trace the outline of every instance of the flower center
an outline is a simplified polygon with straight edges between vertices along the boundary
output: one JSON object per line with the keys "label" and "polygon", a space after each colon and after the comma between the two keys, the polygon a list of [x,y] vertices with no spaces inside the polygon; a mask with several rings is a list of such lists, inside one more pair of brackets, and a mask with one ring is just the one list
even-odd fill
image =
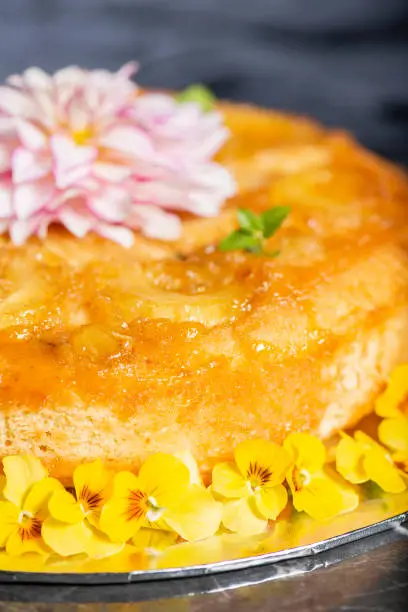
{"label": "flower center", "polygon": [[72,133],[72,137],[75,143],[79,146],[84,145],[92,136],[92,129],[88,126],[80,130],[74,131]]}
{"label": "flower center", "polygon": [[101,491],[92,492],[86,484],[80,492],[78,500],[85,515],[86,515],[97,510],[102,506],[104,499]]}
{"label": "flower center", "polygon": [[292,478],[294,486],[296,492],[300,491],[310,483],[311,477],[308,471],[304,469],[300,469],[294,466],[292,473]]}
{"label": "flower center", "polygon": [[18,530],[18,535],[22,542],[33,539],[41,537],[41,533],[42,521],[38,518],[25,511],[22,511],[19,516],[18,521],[19,525]]}
{"label": "flower center", "polygon": [[272,471],[268,467],[264,467],[259,464],[255,461],[256,462],[250,462],[247,472],[247,477],[249,486],[251,487],[252,491],[256,491],[261,487],[266,485],[270,480],[272,475]]}

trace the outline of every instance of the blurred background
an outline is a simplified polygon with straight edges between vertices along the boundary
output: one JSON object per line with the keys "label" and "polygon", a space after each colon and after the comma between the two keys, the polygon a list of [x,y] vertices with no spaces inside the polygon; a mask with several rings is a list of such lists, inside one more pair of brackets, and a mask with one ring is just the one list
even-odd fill
{"label": "blurred background", "polygon": [[144,85],[180,88],[192,82],[206,83],[221,97],[249,101],[314,116],[329,125],[341,126],[353,131],[364,144],[390,158],[408,164],[408,0],[0,0],[0,80],[31,65],[38,65],[50,71],[74,63],[90,68],[101,67],[115,69],[130,59],[137,59],[143,64],[138,79]]}

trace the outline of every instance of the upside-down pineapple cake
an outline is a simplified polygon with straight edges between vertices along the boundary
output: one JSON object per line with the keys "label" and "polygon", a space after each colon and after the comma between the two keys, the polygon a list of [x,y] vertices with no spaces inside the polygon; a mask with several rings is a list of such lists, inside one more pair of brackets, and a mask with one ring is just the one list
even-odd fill
{"label": "upside-down pineapple cake", "polygon": [[[255,436],[281,442],[290,431],[310,431],[324,438],[355,422],[372,409],[373,400],[395,364],[402,360],[408,346],[408,182],[403,172],[361,148],[347,134],[329,132],[306,120],[244,106],[221,105],[231,136],[217,159],[235,175],[239,193],[227,201],[219,217],[203,219],[184,213],[181,238],[174,242],[153,240],[136,233],[133,247],[127,248],[91,233],[80,239],[54,225],[44,240],[33,237],[20,247],[13,244],[6,233],[0,240],[0,456],[33,452],[58,476],[67,477],[78,462],[100,457],[110,466],[133,468],[153,452],[192,452],[205,476],[217,460],[228,459],[237,443]],[[222,252],[218,243],[237,227],[237,209],[249,209],[260,213],[276,206],[290,206],[290,213],[279,231],[269,239],[268,249],[280,253],[274,257],[239,250]]]}

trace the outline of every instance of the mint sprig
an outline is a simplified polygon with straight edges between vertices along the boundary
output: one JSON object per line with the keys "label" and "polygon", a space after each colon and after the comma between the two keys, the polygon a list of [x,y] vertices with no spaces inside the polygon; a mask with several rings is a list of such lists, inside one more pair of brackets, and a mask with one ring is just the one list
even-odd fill
{"label": "mint sprig", "polygon": [[178,103],[187,103],[192,102],[200,105],[201,109],[205,112],[211,111],[214,107],[216,102],[216,98],[214,94],[208,88],[203,85],[197,84],[193,84],[175,96]]}
{"label": "mint sprig", "polygon": [[220,251],[226,251],[241,250],[258,255],[263,255],[273,257],[279,256],[279,251],[270,252],[265,250],[265,241],[269,238],[279,229],[290,212],[290,208],[285,206],[276,206],[258,215],[252,211],[247,209],[239,209],[237,213],[238,222],[240,227],[220,242],[219,247]]}

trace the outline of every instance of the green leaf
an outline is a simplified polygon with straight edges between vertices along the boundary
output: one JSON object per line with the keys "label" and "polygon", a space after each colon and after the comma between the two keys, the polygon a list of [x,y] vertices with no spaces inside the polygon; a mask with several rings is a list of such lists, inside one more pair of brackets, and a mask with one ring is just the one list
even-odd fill
{"label": "green leaf", "polygon": [[216,102],[216,98],[212,92],[208,88],[203,85],[197,84],[193,84],[181,92],[176,96],[176,100],[180,103],[187,103],[191,102],[199,104],[204,112],[210,112],[214,107]]}
{"label": "green leaf", "polygon": [[246,209],[239,209],[237,213],[238,220],[241,228],[247,230],[251,232],[263,232],[263,221],[261,217],[250,210]]}
{"label": "green leaf", "polygon": [[271,236],[277,231],[284,221],[290,212],[290,208],[285,206],[278,206],[270,209],[266,211],[261,215],[263,222],[264,229],[263,234],[265,238],[269,238]]}
{"label": "green leaf", "polygon": [[240,229],[233,232],[228,236],[220,242],[219,247],[221,251],[244,250],[248,250],[252,252],[259,252],[260,248],[259,240],[244,230]]}

